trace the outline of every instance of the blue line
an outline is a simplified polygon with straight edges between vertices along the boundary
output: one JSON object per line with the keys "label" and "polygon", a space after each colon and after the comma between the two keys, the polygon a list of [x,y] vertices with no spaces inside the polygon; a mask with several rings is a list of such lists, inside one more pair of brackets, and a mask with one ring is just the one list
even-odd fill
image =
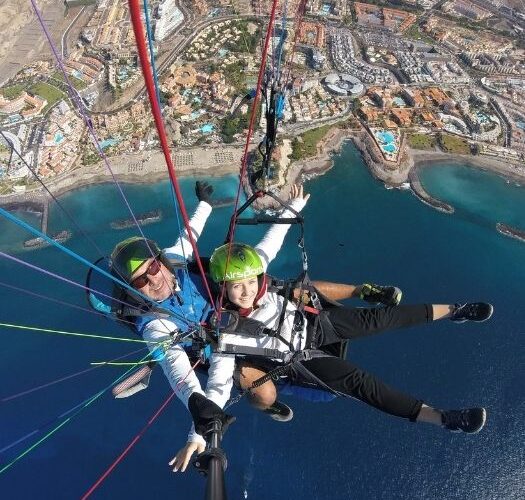
{"label": "blue line", "polygon": [[[174,207],[178,230],[178,234],[181,235],[181,248],[183,256],[184,264],[184,271],[186,276],[189,281],[190,279],[189,274],[187,266],[187,258],[185,254],[183,238],[184,238],[184,234],[181,225],[180,218],[177,201],[173,185],[170,182],[170,190]],[[193,298],[193,294],[190,294],[192,306],[195,306]],[[181,306],[182,312],[186,319],[184,312]]]}
{"label": "blue line", "polygon": [[[156,304],[153,300],[119,279],[95,265],[69,249],[63,246],[48,236],[10,213],[4,209],[0,207],[0,215],[1,215],[11,221],[35,235],[43,239],[49,243],[85,265],[86,265],[106,277],[136,294],[144,299],[149,303]],[[187,321],[184,317],[184,321]]]}
{"label": "blue line", "polygon": [[[26,440],[45,429],[55,422],[61,419],[65,419],[52,431],[58,430],[62,425],[66,423],[67,418],[71,419],[75,417],[105,393],[113,386],[119,382],[149,356],[149,352],[145,357],[141,359],[138,363],[131,367],[116,379],[100,391],[89,397],[73,407],[41,425],[37,428],[1,449],[0,454],[2,454],[14,446]],[[27,453],[26,451],[14,458],[8,463],[4,465],[0,469],[0,474],[6,471]],[[66,417],[71,414],[73,414],[69,417]]]}
{"label": "blue line", "polygon": [[278,58],[277,65],[276,81],[278,82],[280,78],[281,62],[284,44],[285,40],[286,28],[286,22],[287,0],[284,5],[282,16],[281,25],[281,33],[279,45],[280,45],[279,50],[279,54]]}
{"label": "blue line", "polygon": [[154,55],[153,44],[153,39],[149,14],[148,1],[144,0],[143,5],[144,5],[145,21],[147,32],[148,43],[150,55],[150,59],[154,81],[157,99],[160,108],[161,108],[160,93]]}

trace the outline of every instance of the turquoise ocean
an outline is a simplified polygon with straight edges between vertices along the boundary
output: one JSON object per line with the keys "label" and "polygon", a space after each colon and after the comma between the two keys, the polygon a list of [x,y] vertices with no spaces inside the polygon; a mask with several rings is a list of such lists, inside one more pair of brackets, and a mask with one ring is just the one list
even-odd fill
{"label": "turquoise ocean", "polygon": [[[489,413],[486,428],[476,436],[456,435],[431,426],[414,424],[383,414],[356,401],[343,398],[327,404],[284,398],[294,409],[294,421],[282,425],[251,409],[244,399],[230,409],[238,417],[222,443],[228,456],[227,483],[229,498],[274,499],[514,499],[525,498],[525,444],[524,323],[525,244],[499,234],[494,225],[502,221],[525,230],[525,188],[489,173],[457,165],[436,165],[423,170],[422,182],[430,193],[456,207],[455,215],[443,214],[421,203],[410,191],[387,190],[371,177],[354,146],[346,144],[329,173],[305,184],[312,198],[304,210],[311,277],[342,282],[394,284],[402,288],[405,303],[491,301],[496,309],[491,322],[459,325],[444,321],[420,328],[389,332],[351,344],[348,357],[392,385],[442,409],[484,405]],[[10,396],[90,367],[91,362],[108,360],[141,348],[140,344],[41,333],[1,326],[0,449],[39,427],[45,431],[0,454],[0,464],[8,463],[62,421],[55,418],[106,387],[123,372],[122,368],[104,367],[10,401]],[[0,476],[1,497],[21,499],[49,498],[58,499],[79,498],[117,457],[171,392],[160,370],[153,374],[149,389],[123,401],[104,394]],[[173,401],[92,498],[203,498],[205,481],[194,471],[172,475],[167,462],[184,443],[191,418],[177,401]],[[85,291],[4,259],[0,259],[1,323],[134,338],[127,329],[101,317],[7,287],[18,287],[84,307]],[[104,253],[137,230],[111,231],[109,222],[129,216],[113,184],[73,191],[59,199]],[[22,243],[29,233],[4,220],[0,221],[0,250],[83,284],[87,268],[53,248],[23,251]],[[142,186],[122,185],[136,214],[159,207],[163,213],[162,222],[143,227],[145,234],[166,246],[174,241],[178,231],[168,182]],[[301,270],[297,228],[291,228],[283,250],[269,271],[276,276],[295,276]],[[215,209],[199,243],[201,255],[208,255],[224,238],[232,207]],[[101,255],[78,231],[66,245],[92,261]],[[211,178],[217,197],[235,196],[237,177]],[[265,227],[242,227],[236,239],[256,243]],[[195,206],[194,179],[180,180],[190,214]],[[71,226],[59,209],[51,209],[50,232]],[[36,215],[18,213],[24,220],[38,225]],[[140,359],[142,351],[129,359]]]}

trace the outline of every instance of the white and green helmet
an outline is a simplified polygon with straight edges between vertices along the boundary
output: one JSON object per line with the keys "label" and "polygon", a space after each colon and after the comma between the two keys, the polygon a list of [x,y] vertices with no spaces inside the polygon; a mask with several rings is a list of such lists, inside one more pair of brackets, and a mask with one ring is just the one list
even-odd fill
{"label": "white and green helmet", "polygon": [[245,244],[235,243],[223,245],[215,249],[210,259],[209,269],[212,280],[216,282],[231,281],[237,281],[258,276],[264,272],[262,261],[260,257],[253,247]]}
{"label": "white and green helmet", "polygon": [[110,261],[110,265],[112,272],[125,281],[130,282],[132,274],[147,260],[152,256],[157,257],[161,256],[161,250],[155,241],[139,237],[131,237],[117,244],[111,255]]}

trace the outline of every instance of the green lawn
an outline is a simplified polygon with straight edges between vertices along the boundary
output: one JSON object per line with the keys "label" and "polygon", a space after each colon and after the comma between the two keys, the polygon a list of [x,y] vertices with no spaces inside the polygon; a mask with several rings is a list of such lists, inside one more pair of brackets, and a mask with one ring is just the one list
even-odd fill
{"label": "green lawn", "polygon": [[13,99],[17,97],[24,91],[25,87],[24,85],[20,84],[15,84],[10,86],[2,88],[0,91],[5,98],[9,99]]}
{"label": "green lawn", "polygon": [[430,44],[434,44],[435,40],[427,34],[421,30],[416,22],[410,26],[406,31],[405,29],[404,36],[409,38],[426,42]]}
{"label": "green lawn", "polygon": [[412,134],[408,138],[410,148],[419,149],[425,150],[432,149],[436,146],[436,140],[434,136],[425,134]]}
{"label": "green lawn", "polygon": [[442,149],[446,152],[450,153],[463,154],[471,154],[470,146],[466,140],[460,137],[452,135],[442,133],[439,137],[439,144]]}
{"label": "green lawn", "polygon": [[32,93],[37,95],[47,100],[48,104],[44,109],[43,112],[47,111],[47,109],[60,100],[66,98],[66,94],[57,88],[47,83],[43,82],[38,82],[30,87],[28,90]]}
{"label": "green lawn", "polygon": [[[83,81],[71,75],[68,75],[68,79],[72,84],[75,89],[80,91],[86,88],[87,84]],[[56,71],[51,77],[61,82],[65,83],[63,75],[61,71]]]}
{"label": "green lawn", "polygon": [[330,129],[333,125],[327,125],[310,130],[298,137],[293,139],[292,144],[292,149],[291,160],[299,160],[313,156],[317,153],[317,145]]}

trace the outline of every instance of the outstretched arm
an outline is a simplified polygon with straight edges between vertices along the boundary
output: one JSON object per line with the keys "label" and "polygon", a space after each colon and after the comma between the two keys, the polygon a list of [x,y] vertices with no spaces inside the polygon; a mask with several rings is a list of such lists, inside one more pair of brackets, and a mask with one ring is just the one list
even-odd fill
{"label": "outstretched arm", "polygon": [[[271,261],[275,258],[283,243],[286,235],[290,227],[290,224],[272,224],[260,242],[254,247],[262,260],[264,269],[266,270]],[[302,185],[300,186],[295,184],[292,185],[289,197],[289,204],[295,211],[299,212],[303,209],[310,196],[309,194],[304,194]],[[284,218],[293,217],[294,214],[289,210],[286,209],[279,217]]]}
{"label": "outstretched arm", "polygon": [[[212,206],[210,204],[211,196],[213,192],[213,188],[209,183],[197,181],[195,187],[196,195],[199,201],[196,209],[189,221],[189,223],[195,243],[202,233],[204,226],[212,210]],[[190,242],[186,228],[181,233],[179,237],[173,246],[165,249],[166,254],[169,256],[181,257],[185,260],[190,260],[193,255],[193,249]]]}

